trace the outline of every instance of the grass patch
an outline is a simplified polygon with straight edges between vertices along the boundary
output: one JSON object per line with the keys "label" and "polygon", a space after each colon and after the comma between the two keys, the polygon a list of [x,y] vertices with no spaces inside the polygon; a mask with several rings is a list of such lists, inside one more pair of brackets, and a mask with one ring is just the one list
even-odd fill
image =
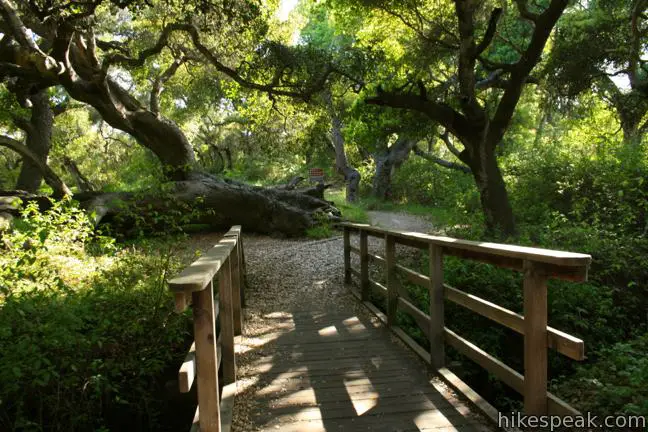
{"label": "grass patch", "polygon": [[336,189],[334,190],[327,190],[325,194],[325,199],[334,202],[335,206],[342,212],[342,217],[350,222],[363,223],[369,223],[369,218],[367,214],[367,210],[362,201],[357,203],[348,203],[345,199],[345,189]]}
{"label": "grass patch", "polygon": [[335,234],[332,228],[329,224],[318,225],[307,229],[306,234],[307,238],[318,239],[323,239],[331,237]]}

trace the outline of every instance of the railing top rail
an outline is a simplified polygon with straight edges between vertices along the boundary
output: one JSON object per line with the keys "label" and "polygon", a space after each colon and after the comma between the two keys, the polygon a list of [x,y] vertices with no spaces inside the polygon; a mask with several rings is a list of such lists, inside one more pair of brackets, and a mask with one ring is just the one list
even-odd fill
{"label": "railing top rail", "polygon": [[186,268],[179,274],[168,282],[170,289],[175,292],[189,292],[200,291],[206,288],[209,283],[218,272],[223,264],[228,258],[237,242],[238,235],[240,234],[240,226],[233,226],[223,237],[218,244],[213,247],[204,255],[199,258]]}
{"label": "railing top rail", "polygon": [[587,268],[591,262],[591,256],[586,254],[512,245],[462,240],[449,237],[429,235],[417,232],[385,229],[365,224],[343,222],[340,226],[376,234],[388,234],[398,238],[425,243],[438,245],[453,250],[458,250],[508,258],[519,259],[565,267]]}

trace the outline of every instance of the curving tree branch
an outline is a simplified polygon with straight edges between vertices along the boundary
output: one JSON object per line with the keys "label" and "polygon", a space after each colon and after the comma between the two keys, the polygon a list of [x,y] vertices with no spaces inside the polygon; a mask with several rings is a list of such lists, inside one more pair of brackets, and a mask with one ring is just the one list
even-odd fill
{"label": "curving tree branch", "polygon": [[492,11],[487,28],[481,43],[476,47],[475,52],[476,57],[480,56],[488,47],[491,43],[496,33],[497,24],[503,12],[502,8],[496,8]]}
{"label": "curving tree branch", "polygon": [[10,137],[4,135],[0,135],[0,146],[3,146],[12,150],[19,154],[24,160],[28,160],[38,168],[42,174],[47,184],[51,186],[53,190],[53,196],[56,198],[60,198],[67,195],[72,195],[71,191],[55,172],[45,163],[40,160],[32,151],[20,142]]}
{"label": "curving tree branch", "polygon": [[471,172],[470,168],[466,165],[449,161],[443,159],[421,150],[418,146],[414,146],[412,150],[416,155],[422,158],[444,167],[462,172],[466,174],[470,174]]}

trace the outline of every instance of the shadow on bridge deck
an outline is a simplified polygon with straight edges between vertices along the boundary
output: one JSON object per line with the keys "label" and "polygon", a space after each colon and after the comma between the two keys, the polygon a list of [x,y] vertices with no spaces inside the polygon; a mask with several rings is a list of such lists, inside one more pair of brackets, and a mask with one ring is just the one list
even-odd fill
{"label": "shadow on bridge deck", "polygon": [[264,351],[273,354],[256,359],[249,366],[249,375],[255,378],[256,384],[243,392],[254,392],[245,397],[254,399],[254,405],[249,415],[253,430],[291,432],[343,431],[490,431],[468,406],[459,400],[436,378],[429,378],[426,366],[408,350],[393,341],[388,330],[362,314],[338,311],[323,312],[296,311],[271,313],[263,318],[272,324],[272,332],[256,336],[265,342]]}

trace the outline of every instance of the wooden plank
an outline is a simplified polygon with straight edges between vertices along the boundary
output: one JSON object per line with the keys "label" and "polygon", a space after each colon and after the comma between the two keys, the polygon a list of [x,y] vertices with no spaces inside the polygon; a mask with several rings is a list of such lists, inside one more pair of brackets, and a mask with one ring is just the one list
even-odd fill
{"label": "wooden plank", "polygon": [[[401,329],[398,327],[394,326],[389,329],[395,334],[411,349],[425,361],[430,365],[430,354],[428,353],[408,335]],[[375,315],[375,316],[381,320],[383,324],[387,325],[387,316],[374,305],[370,302],[366,301],[362,303]]]}
{"label": "wooden plank", "polygon": [[396,242],[401,245],[407,246],[418,249],[424,250],[428,249],[429,245],[427,241],[417,239],[406,236],[396,236]]}
{"label": "wooden plank", "polygon": [[182,393],[188,393],[190,390],[194,380],[196,372],[195,349],[195,342],[192,342],[192,344],[187,355],[186,356],[184,361],[180,368],[179,373],[178,379],[179,383],[179,391]]}
{"label": "wooden plank", "polygon": [[433,244],[453,250],[462,250],[480,252],[496,256],[500,256],[545,263],[568,267],[577,267],[588,266],[591,262],[591,255],[562,251],[495,243],[460,240],[448,237],[409,232],[410,231],[389,230],[372,226],[366,224],[342,223],[341,226],[350,226],[369,233],[382,235],[389,234],[402,239]]}
{"label": "wooden plank", "polygon": [[242,234],[239,238],[239,245],[241,258],[240,262],[241,264],[240,268],[241,276],[241,307],[242,309],[246,308],[246,293],[245,293],[247,285],[246,263],[245,258],[245,251],[243,238]]}
{"label": "wooden plank", "polygon": [[[391,344],[376,340],[371,343],[359,344],[346,344],[338,343],[327,343],[322,345],[323,350],[315,349],[296,349],[290,352],[283,353],[280,359],[275,359],[271,356],[266,356],[255,359],[255,362],[262,362],[266,361],[270,363],[274,360],[279,365],[295,364],[298,365],[306,361],[310,362],[327,361],[333,359],[364,359],[381,356],[386,359],[391,358],[402,357],[402,352]],[[311,346],[319,348],[316,344]]]}
{"label": "wooden plank", "polygon": [[215,339],[216,333],[214,315],[214,303],[212,282],[208,281],[207,289],[193,292],[193,308],[196,367],[198,404],[201,408],[199,422],[201,432],[220,432],[220,415],[218,385],[217,357]]}
{"label": "wooden plank", "polygon": [[[420,375],[411,373],[403,375],[401,368],[396,370],[384,370],[366,371],[362,370],[348,371],[344,371],[336,373],[330,373],[323,375],[312,375],[308,372],[289,372],[267,378],[264,382],[262,377],[261,384],[268,384],[259,392],[273,392],[279,390],[291,391],[311,387],[327,392],[333,388],[340,388],[340,382],[343,382],[345,387],[350,390],[357,386],[365,386],[370,388],[374,385],[386,385],[391,386],[397,383],[403,383],[418,384],[423,380]],[[256,377],[259,375],[252,375]]]}
{"label": "wooden plank", "polygon": [[233,307],[233,315],[234,335],[241,335],[243,330],[243,319],[241,299],[242,281],[241,277],[240,262],[241,258],[238,240],[230,256],[231,262],[232,295]]}
{"label": "wooden plank", "polygon": [[363,231],[360,234],[360,288],[361,294],[363,301],[368,300],[370,293],[369,281],[368,262],[368,256],[367,258],[368,248],[367,233]]}
{"label": "wooden plank", "polygon": [[271,403],[275,407],[284,407],[291,406],[297,408],[320,406],[325,403],[327,407],[347,404],[350,397],[354,403],[380,399],[381,403],[396,402],[402,399],[412,397],[418,398],[425,397],[431,400],[440,400],[439,393],[430,386],[420,386],[413,382],[397,383],[392,382],[386,385],[366,386],[352,388],[340,387],[327,389],[324,393],[320,388],[300,388],[287,391],[282,388],[276,389],[274,394],[261,398],[256,395],[255,402]]}
{"label": "wooden plank", "polygon": [[406,279],[412,283],[425,288],[428,288],[430,283],[430,278],[420,273],[398,264],[396,264],[396,269],[400,271],[406,278]]}
{"label": "wooden plank", "polygon": [[447,343],[459,352],[466,356],[501,380],[514,390],[521,394],[523,393],[524,379],[522,375],[499,360],[484,351],[480,348],[463,338],[459,336],[454,332],[445,327],[445,339]]}
{"label": "wooden plank", "polygon": [[369,253],[368,256],[372,262],[373,262],[380,265],[386,265],[386,259],[383,257],[379,255]]}
{"label": "wooden plank", "polygon": [[352,245],[350,245],[349,248],[350,252],[354,253],[355,254],[360,255],[361,253],[360,248],[356,247]]}
{"label": "wooden plank", "polygon": [[[447,343],[458,351],[472,360],[502,381],[518,393],[523,394],[525,386],[525,377],[521,374],[475,345],[446,328],[445,330]],[[545,391],[545,397],[547,401],[549,415],[579,415],[578,411],[551,393]]]}
{"label": "wooden plank", "polygon": [[387,287],[386,287],[378,282],[373,280],[374,279],[370,279],[368,280],[370,287],[371,287],[375,289],[380,293],[384,295],[387,295]]}
{"label": "wooden plank", "polygon": [[342,432],[472,432],[491,431],[491,429],[476,426],[477,421],[466,417],[464,408],[455,409],[448,406],[442,410],[431,410],[427,409],[390,413],[377,412],[375,416],[372,411],[364,415],[344,418],[303,420],[290,422],[290,416],[283,418],[279,416],[266,424],[259,432],[331,432],[335,431]]}
{"label": "wooden plank", "polygon": [[396,316],[398,304],[398,288],[397,286],[398,282],[394,266],[395,266],[396,257],[395,242],[393,237],[386,235],[385,240],[385,257],[387,280],[387,311],[388,325],[391,326],[395,325],[396,321]]}
{"label": "wooden plank", "polygon": [[443,255],[442,248],[432,243],[429,248],[429,257],[430,279],[429,292],[430,310],[429,308],[430,323],[428,336],[430,344],[431,365],[435,370],[445,366],[444,331],[444,292]]}
{"label": "wooden plank", "polygon": [[448,369],[444,367],[439,369],[437,372],[445,382],[457,392],[466,398],[484,414],[495,426],[500,422],[498,410],[482,397],[478,394],[463,381]]}
{"label": "wooden plank", "polygon": [[175,292],[193,292],[205,289],[215,275],[219,270],[229,255],[234,245],[230,243],[225,244],[219,243],[204,255],[187,267],[177,276],[171,279],[168,283],[171,290]]}
{"label": "wooden plank", "polygon": [[233,306],[233,295],[231,281],[231,259],[228,259],[220,269],[218,276],[219,285],[220,311],[220,317],[219,321],[220,327],[220,336],[222,339],[222,352],[223,358],[222,362],[223,378],[225,386],[236,381],[236,365],[234,339]]}
{"label": "wooden plank", "polygon": [[430,354],[424,348],[417,343],[408,335],[400,328],[396,327],[392,327],[392,331],[413,351],[423,360],[429,365],[431,361]]}
{"label": "wooden plank", "polygon": [[381,311],[372,303],[368,301],[365,301],[361,303],[366,306],[375,316],[381,320],[383,324],[387,325],[387,316]]}
{"label": "wooden plank", "polygon": [[235,234],[240,235],[242,232],[242,226],[240,225],[233,225],[228,232],[228,234]]}
{"label": "wooden plank", "polygon": [[525,264],[524,289],[524,363],[525,376],[524,385],[524,410],[526,415],[545,415],[548,411],[546,392],[547,388],[548,362],[546,346],[547,342],[547,276],[529,260]]}
{"label": "wooden plank", "polygon": [[361,272],[355,269],[351,268],[349,270],[351,274],[355,276],[359,279],[361,278]]}
{"label": "wooden plank", "polygon": [[[524,320],[523,316],[488,301],[462,291],[444,283],[445,291],[445,298],[513,330],[520,334],[524,334]],[[547,327],[547,346],[574,360],[581,361],[585,359],[585,351],[584,342],[580,339],[558,330],[551,327]],[[417,285],[425,287],[429,286],[430,281],[429,277],[398,264],[397,263],[396,267],[409,281]]]}
{"label": "wooden plank", "polygon": [[285,394],[290,394],[294,392],[303,392],[303,394],[319,392],[318,397],[316,401],[335,400],[345,395],[359,395],[368,394],[374,391],[384,393],[392,389],[400,394],[407,392],[411,393],[417,390],[421,381],[419,376],[414,379],[405,379],[405,377],[391,376],[388,380],[374,381],[377,378],[372,379],[368,378],[359,378],[355,380],[344,380],[344,386],[340,386],[340,382],[337,376],[333,379],[329,381],[310,381],[307,376],[302,376],[289,381],[283,380],[266,385],[261,389],[257,391],[255,400],[263,400],[273,398],[281,397]]}
{"label": "wooden plank", "polygon": [[398,299],[398,306],[404,311],[410,314],[415,320],[419,326],[426,336],[429,336],[430,328],[430,316],[426,314],[404,298],[400,297]]}
{"label": "wooden plank", "polygon": [[241,231],[240,226],[233,226],[225,235],[222,241],[224,244],[228,241],[234,241],[234,246],[230,255],[231,263],[233,299],[233,318],[235,335],[241,335],[243,327],[243,319],[242,312],[243,296],[242,292],[243,288],[242,263],[242,254],[240,236],[241,238]]}
{"label": "wooden plank", "polygon": [[[274,357],[264,357],[257,360],[253,363],[255,370],[259,372],[269,370],[276,374],[282,371],[297,371],[301,370],[305,373],[311,373],[315,371],[328,371],[333,374],[332,369],[355,369],[360,370],[375,369],[379,370],[389,368],[407,368],[402,363],[403,356],[402,352],[394,352],[388,355],[365,356],[343,357],[335,359],[310,357],[302,359],[286,360],[288,359],[278,359]],[[332,360],[335,364],[334,368],[331,364]],[[375,362],[380,361],[379,366]]]}
{"label": "wooden plank", "polygon": [[[483,299],[445,284],[445,297],[449,300],[515,331],[520,334],[524,335],[524,317],[519,314]],[[561,353],[573,359],[581,361],[585,359],[584,344],[582,340],[555,329],[551,327],[547,327],[547,339],[546,346],[552,348]]]}
{"label": "wooden plank", "polygon": [[548,411],[549,415],[558,416],[579,416],[583,414],[568,404],[551,393],[547,393],[548,403]]}
{"label": "wooden plank", "polygon": [[548,326],[547,329],[547,346],[570,358],[578,361],[582,361],[586,359],[584,341],[578,338],[556,329]]}
{"label": "wooden plank", "polygon": [[349,228],[345,227],[343,233],[343,244],[344,272],[344,279],[345,283],[350,284],[352,280],[351,279],[351,259],[350,255],[351,251],[350,232]]}

